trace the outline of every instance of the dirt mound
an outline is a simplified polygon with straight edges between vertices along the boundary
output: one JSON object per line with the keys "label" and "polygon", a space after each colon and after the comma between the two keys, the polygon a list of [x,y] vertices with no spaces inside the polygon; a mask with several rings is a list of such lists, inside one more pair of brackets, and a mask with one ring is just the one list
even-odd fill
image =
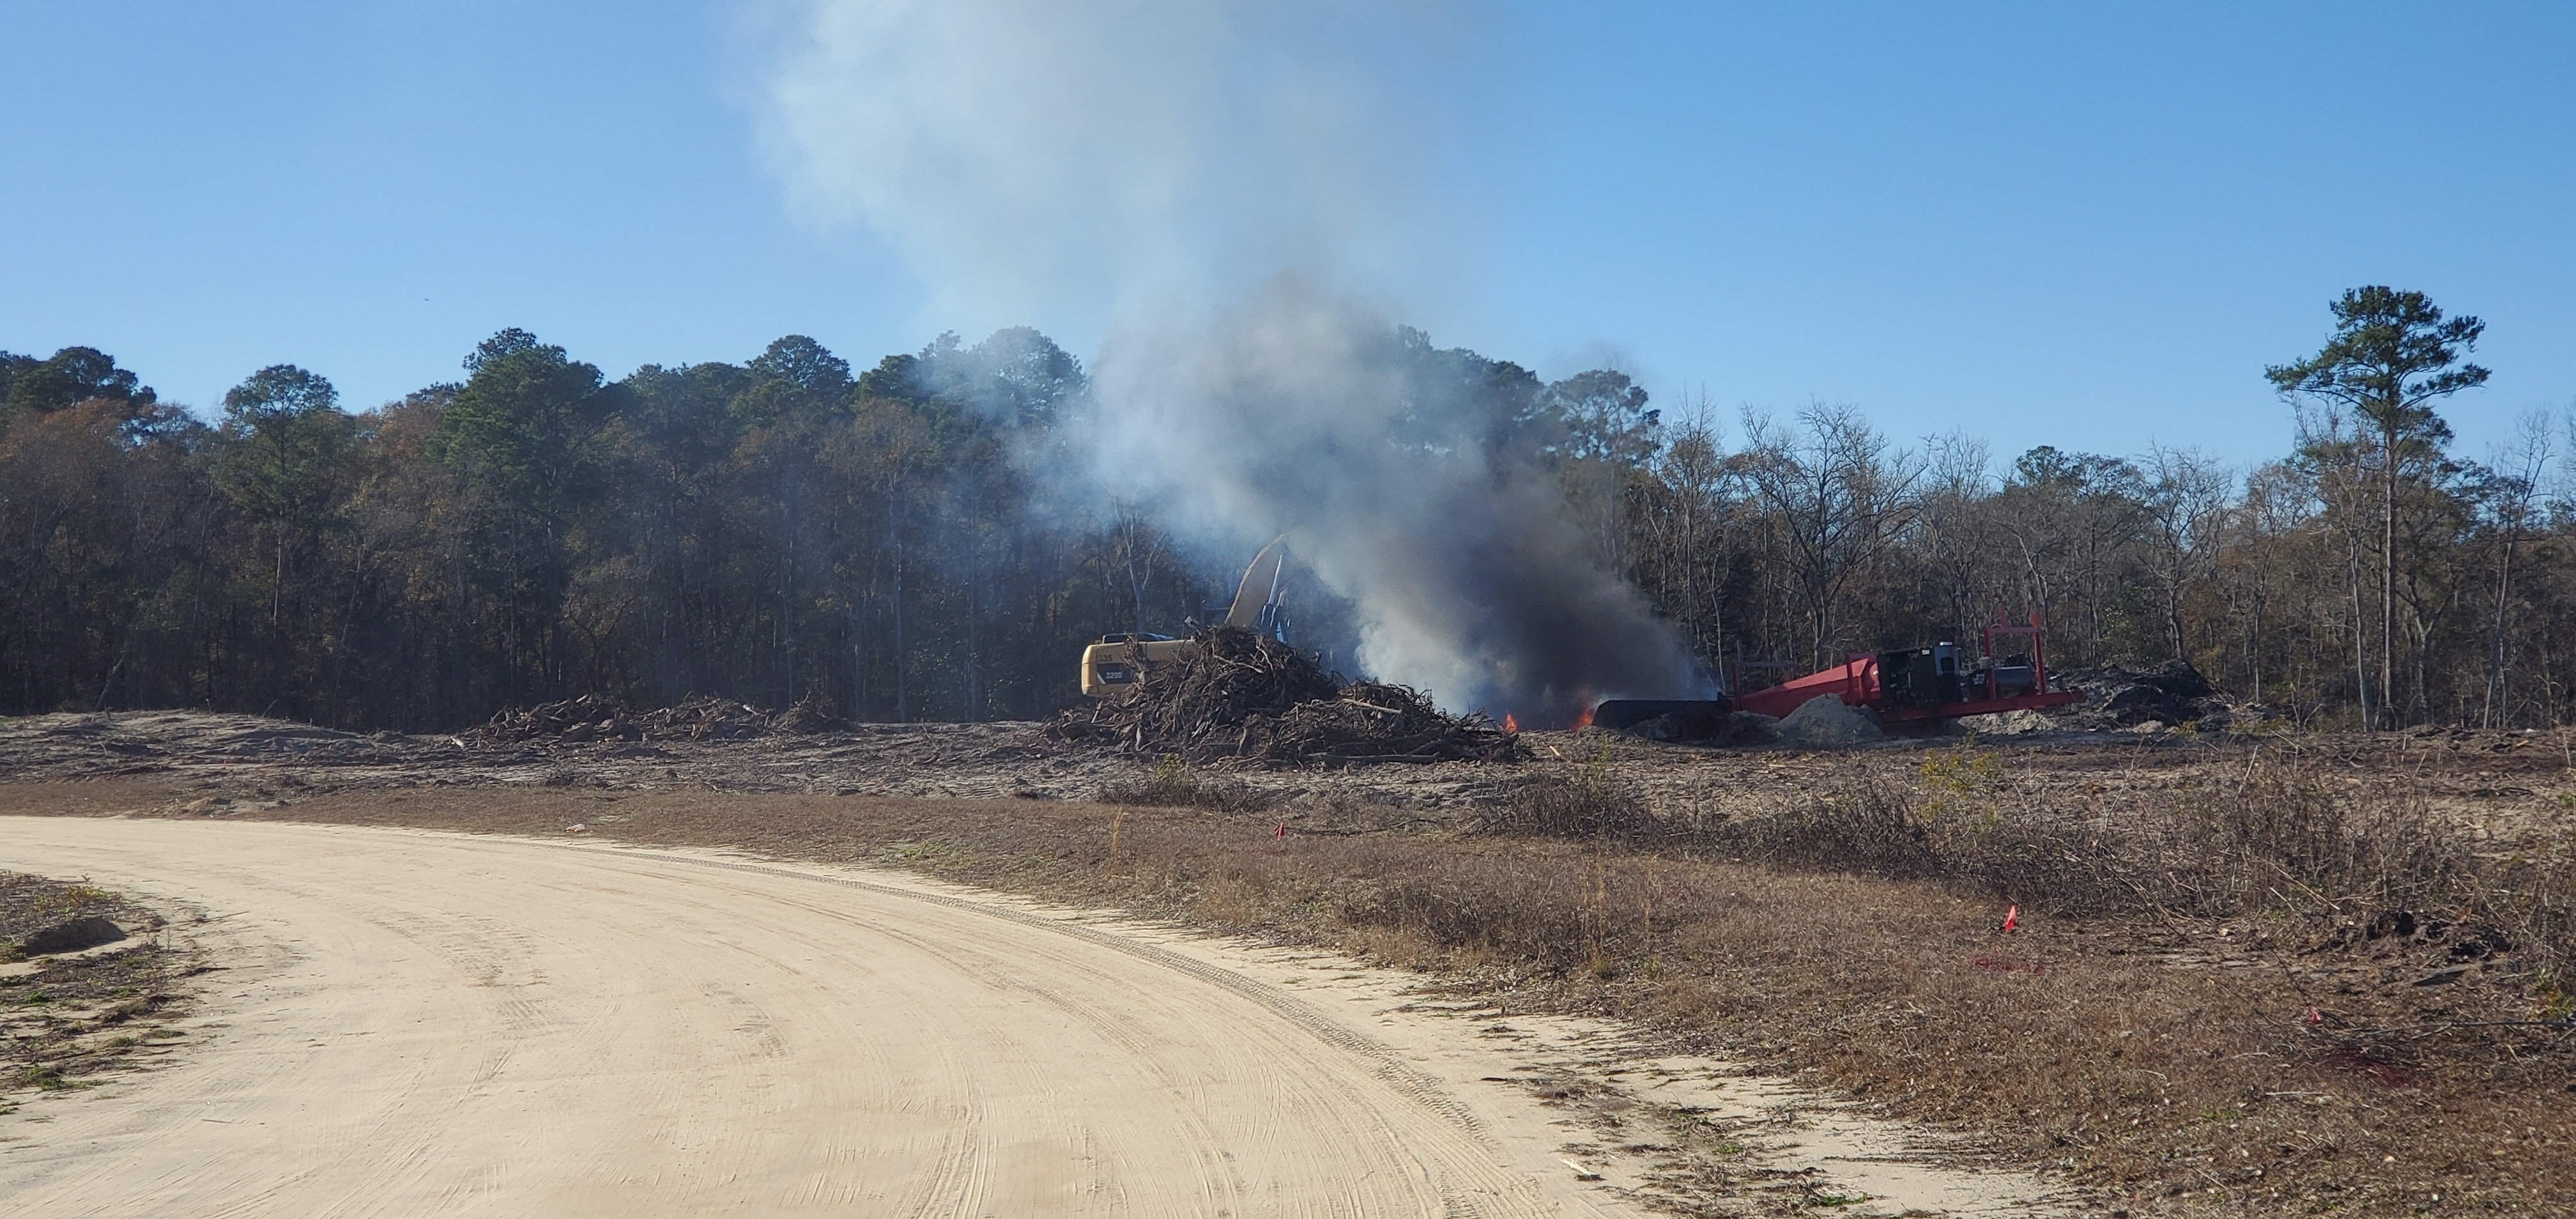
{"label": "dirt mound", "polygon": [[784,711],[767,711],[733,700],[695,696],[669,707],[636,714],[614,699],[592,694],[518,710],[505,710],[463,736],[478,743],[549,741],[568,743],[614,740],[637,741],[655,739],[721,740],[749,739],[775,733],[808,734],[839,728],[844,723],[812,700],[805,700]]}
{"label": "dirt mound", "polygon": [[1052,740],[1113,747],[1137,754],[1179,757],[1192,762],[1240,761],[1256,764],[1475,761],[1515,761],[1526,753],[1515,736],[1498,731],[1483,715],[1450,716],[1410,687],[1372,682],[1345,683],[1309,654],[1241,628],[1218,627],[1191,636],[1197,647],[1182,658],[1148,668],[1133,694],[1066,710],[1043,731]]}
{"label": "dirt mound", "polygon": [[1872,715],[1842,702],[1839,697],[1828,694],[1812,698],[1779,721],[1778,732],[1791,743],[1813,746],[1832,746],[1858,744],[1884,739],[1884,733]]}
{"label": "dirt mound", "polygon": [[2059,687],[2082,690],[2087,698],[2067,710],[2068,726],[2090,728],[2130,727],[2152,722],[2170,726],[2188,723],[2212,730],[2224,729],[2240,721],[2257,722],[2273,714],[2267,709],[2227,697],[2186,661],[2175,658],[2147,671],[2111,666],[2073,670],[2054,674]]}
{"label": "dirt mound", "polygon": [[1959,730],[1980,735],[2018,735],[2056,730],[2067,726],[2043,710],[2020,708],[2008,711],[1959,717],[1953,722]]}
{"label": "dirt mound", "polygon": [[129,933],[107,917],[90,915],[66,920],[38,930],[13,947],[12,955],[29,957],[76,951],[127,939]]}

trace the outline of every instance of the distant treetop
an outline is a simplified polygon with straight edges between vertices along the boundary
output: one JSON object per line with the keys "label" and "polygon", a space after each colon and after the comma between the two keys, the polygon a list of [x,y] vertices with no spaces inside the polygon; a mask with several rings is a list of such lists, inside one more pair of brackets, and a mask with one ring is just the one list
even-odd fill
{"label": "distant treetop", "polygon": [[117,367],[111,356],[90,347],[66,347],[45,360],[0,351],[0,402],[4,402],[9,413],[48,413],[91,399],[121,400],[139,407],[158,401],[153,389],[140,385],[135,373]]}

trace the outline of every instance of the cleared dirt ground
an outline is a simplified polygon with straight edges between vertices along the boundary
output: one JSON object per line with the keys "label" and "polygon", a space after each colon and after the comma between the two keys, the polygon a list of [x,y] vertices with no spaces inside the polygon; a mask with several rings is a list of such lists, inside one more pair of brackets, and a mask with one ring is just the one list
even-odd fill
{"label": "cleared dirt ground", "polygon": [[[0,776],[11,780],[147,778],[241,798],[358,789],[530,784],[623,790],[690,788],[752,793],[1090,800],[1151,775],[1150,761],[1047,742],[1034,724],[860,725],[829,734],[778,734],[750,740],[476,744],[461,736],[361,735],[248,716],[144,712],[0,719]],[[2007,751],[2014,784],[2037,792],[2123,795],[2202,791],[2256,751],[2304,755],[2328,780],[2360,790],[2401,781],[2478,834],[2496,834],[2559,823],[2576,812],[2576,732],[2491,733],[2428,729],[2380,736],[2208,737],[2178,731],[2034,733],[1981,741]],[[1899,740],[1857,751],[1697,749],[1613,735],[1531,732],[1537,765],[1509,768],[1469,763],[1235,772],[1228,778],[1283,803],[1365,803],[1449,819],[1506,792],[1528,773],[1605,761],[1653,810],[1676,817],[1727,817],[1803,799],[1818,787],[1856,774],[1904,768],[1910,755],[1960,744],[1957,734]]]}
{"label": "cleared dirt ground", "polygon": [[0,1193],[22,1214],[1146,1214],[1625,1214],[1546,1159],[1514,1114],[1463,1106],[1436,1080],[1329,1010],[1135,939],[915,887],[686,858],[309,827],[56,820],[10,826],[7,855],[82,864],[99,876],[232,914],[220,952],[234,961],[202,1061],[87,1103],[57,1103],[0,1158]]}
{"label": "cleared dirt ground", "polygon": [[1425,999],[1402,977],[1314,951],[1277,951],[1060,911],[884,872],[748,862],[741,854],[618,849],[599,844],[348,827],[147,819],[0,819],[0,863],[84,871],[190,912],[190,940],[223,965],[184,1061],[83,1094],[48,1093],[0,1133],[0,1202],[38,1214],[618,1214],[1636,1215],[1671,1199],[1673,1152],[1646,1159],[1583,1141],[1639,1109],[1632,1093],[1695,1106],[1694,1126],[1733,1141],[1733,1209],[1788,1214],[1818,1198],[1900,1200],[1950,1213],[2024,1214],[2047,1190],[2025,1177],[1884,1160],[1908,1152],[1906,1133],[1695,1061],[1641,1059],[1612,1026],[1550,1019],[1500,1025],[1492,1008]]}
{"label": "cleared dirt ground", "polygon": [[[1990,819],[2064,805],[2095,810],[2101,824],[2189,816],[2246,793],[2250,774],[2292,765],[2302,789],[2361,804],[2391,800],[2456,843],[2503,858],[2563,839],[2576,788],[2563,738],[2474,734],[2257,740],[2071,733],[1989,743],[1943,738],[1837,753],[1702,751],[1586,735],[1530,734],[1542,760],[1527,766],[1372,767],[1345,772],[1182,773],[1114,755],[1049,748],[1025,725],[893,729],[753,741],[477,750],[447,739],[363,738],[226,716],[48,717],[0,724],[1,811],[187,818],[287,818],[744,849],[779,858],[877,865],[1342,951],[1405,968],[1506,1028],[1547,1013],[1613,1020],[1626,1045],[1573,1073],[1518,1085],[1562,1111],[1570,1154],[1619,1157],[1622,1187],[1666,1207],[1711,1213],[1849,1204],[1837,1184],[1784,1195],[1778,1167],[1706,1097],[1669,1103],[1618,1082],[1620,1064],[1701,1060],[1760,1070],[1947,1133],[1954,1163],[2024,1166],[2090,1213],[2559,1214],[2576,1189],[2567,994],[2547,968],[2567,947],[2441,923],[2437,911],[2366,910],[2334,894],[2256,902],[2228,917],[2060,900],[2010,876],[1928,874],[1799,852],[1760,854],[1710,826],[1832,823],[1839,803],[1885,793]],[[1466,832],[1542,776],[1622,794],[1655,831],[1588,843]]]}

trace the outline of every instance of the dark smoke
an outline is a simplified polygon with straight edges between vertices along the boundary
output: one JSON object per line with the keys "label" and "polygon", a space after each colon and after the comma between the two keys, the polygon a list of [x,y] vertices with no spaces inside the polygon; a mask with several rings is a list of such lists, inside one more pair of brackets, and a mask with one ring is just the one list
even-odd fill
{"label": "dark smoke", "polygon": [[1377,677],[1427,688],[1444,706],[1513,712],[1532,724],[1570,720],[1587,696],[1690,697],[1701,690],[1685,651],[1626,582],[1604,568],[1568,514],[1558,484],[1529,443],[1520,400],[1488,391],[1494,365],[1432,348],[1422,336],[1297,277],[1280,277],[1203,329],[1130,330],[1109,343],[1096,369],[1099,477],[1109,485],[1155,495],[1175,528],[1236,542],[1284,531],[1320,581],[1358,607],[1360,663]]}

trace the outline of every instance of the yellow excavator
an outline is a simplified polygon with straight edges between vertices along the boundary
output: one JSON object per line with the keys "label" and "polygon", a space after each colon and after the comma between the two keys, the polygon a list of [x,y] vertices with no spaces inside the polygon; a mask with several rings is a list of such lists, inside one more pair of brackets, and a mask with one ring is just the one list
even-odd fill
{"label": "yellow excavator", "polygon": [[[1083,650],[1080,672],[1081,693],[1094,698],[1118,697],[1135,691],[1150,668],[1192,655],[1197,646],[1191,639],[1140,633],[1109,633]],[[1233,600],[1218,625],[1248,629],[1285,643],[1287,627],[1280,595],[1287,555],[1285,534],[1265,546],[1248,566]]]}

